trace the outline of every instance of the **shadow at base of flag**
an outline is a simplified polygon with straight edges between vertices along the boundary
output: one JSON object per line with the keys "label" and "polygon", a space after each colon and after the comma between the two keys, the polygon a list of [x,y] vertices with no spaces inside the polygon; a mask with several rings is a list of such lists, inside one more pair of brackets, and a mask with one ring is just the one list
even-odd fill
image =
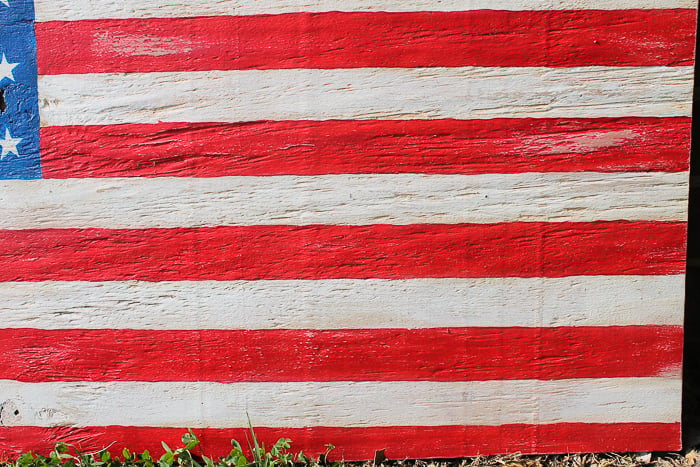
{"label": "shadow at base of flag", "polygon": [[[682,428],[684,449],[688,449],[700,446],[700,105],[700,86],[696,79],[694,94],[692,137],[688,229],[687,270],[686,281],[684,359],[683,377]],[[696,62],[695,69],[696,73],[700,70]],[[700,41],[696,41],[696,48],[700,45]]]}

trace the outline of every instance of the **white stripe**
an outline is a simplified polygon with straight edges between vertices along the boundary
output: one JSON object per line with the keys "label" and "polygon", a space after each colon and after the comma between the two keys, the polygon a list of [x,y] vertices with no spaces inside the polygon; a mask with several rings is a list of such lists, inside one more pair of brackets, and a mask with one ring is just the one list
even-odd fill
{"label": "white stripe", "polygon": [[339,224],[343,225],[437,223],[484,223],[528,221],[662,220],[686,220],[688,173],[609,173],[575,172],[566,173],[483,174],[479,175],[348,175],[198,178],[132,178],[19,181],[0,181],[0,204],[3,210],[0,225],[1,229],[64,228],[163,228],[229,225],[288,225]]}
{"label": "white stripe", "polygon": [[147,329],[170,330],[203,329],[338,329],[469,327],[514,327],[683,325],[683,295],[684,275],[667,276],[579,276],[560,278],[512,278],[377,280],[184,281],[180,282],[12,282],[0,283],[0,318],[3,328],[80,329]]}
{"label": "white stripe", "polygon": [[297,12],[360,11],[388,11],[393,12],[416,11],[460,11],[485,9],[500,10],[582,10],[592,9],[601,10],[630,9],[634,8],[649,9],[697,8],[697,3],[693,0],[427,0],[226,0],[202,0],[191,2],[182,2],[174,0],[34,0],[37,21],[69,21],[89,19],[112,18],[186,17],[199,16],[277,14]]}
{"label": "white stripe", "polygon": [[648,116],[663,117],[691,115],[693,67],[587,67],[553,68],[531,67],[501,68],[462,67],[405,69],[399,68],[240,70],[195,72],[64,75],[39,76],[41,124],[45,126],[169,122],[227,122],[268,120],[383,119],[452,118],[473,119],[541,117],[599,117]]}
{"label": "white stripe", "polygon": [[681,378],[612,378],[545,381],[531,380],[448,382],[318,382],[268,383],[158,382],[81,382],[23,383],[5,380],[0,382],[0,393],[5,401],[13,402],[20,415],[8,417],[4,425],[47,426],[63,425],[80,426],[122,425],[127,426],[247,427],[246,411],[255,423],[275,427],[335,426],[486,425],[579,422],[589,423],[676,422],[680,420]]}

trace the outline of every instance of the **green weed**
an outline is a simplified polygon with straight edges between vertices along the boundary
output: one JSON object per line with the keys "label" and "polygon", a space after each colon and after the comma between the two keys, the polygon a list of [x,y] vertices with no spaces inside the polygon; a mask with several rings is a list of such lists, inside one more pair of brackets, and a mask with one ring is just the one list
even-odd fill
{"label": "green weed", "polygon": [[71,467],[171,467],[175,466],[194,467],[308,467],[316,466],[329,467],[340,467],[339,463],[328,465],[327,456],[334,447],[327,444],[327,451],[316,460],[300,451],[296,456],[289,452],[291,440],[287,438],[280,438],[268,452],[264,444],[259,442],[249,418],[248,421],[251,440],[247,438],[250,456],[246,455],[238,441],[231,439],[232,449],[227,456],[215,460],[202,454],[196,454],[192,451],[200,445],[200,441],[191,429],[181,437],[183,446],[174,450],[164,442],[160,443],[166,452],[158,459],[154,459],[147,450],[141,453],[133,453],[125,448],[120,456],[111,454],[106,448],[96,452],[84,453],[75,445],[59,442],[47,457],[31,452],[21,454],[16,461],[4,465],[19,467],[50,467],[54,466]]}

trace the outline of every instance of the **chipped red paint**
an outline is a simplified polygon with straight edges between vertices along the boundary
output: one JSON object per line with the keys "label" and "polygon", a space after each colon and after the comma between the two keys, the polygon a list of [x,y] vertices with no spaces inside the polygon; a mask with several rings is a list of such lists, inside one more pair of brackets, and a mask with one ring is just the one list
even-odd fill
{"label": "chipped red paint", "polygon": [[685,268],[686,222],[599,221],[576,223],[435,224],[346,226],[326,225],[298,226],[261,226],[130,230],[86,229],[0,230],[0,281],[75,280],[186,280],[380,278],[457,277],[556,277],[572,275],[639,274],[681,274]]}
{"label": "chipped red paint", "polygon": [[[279,436],[292,438],[294,448],[317,456],[331,442],[338,460],[367,460],[384,447],[389,458],[454,457],[516,452],[646,451],[680,449],[680,394],[683,333],[679,284],[685,271],[687,225],[685,219],[696,9],[671,2],[621,4],[601,11],[594,2],[543,11],[459,10],[460,2],[396,3],[405,12],[280,12],[280,8],[307,8],[293,1],[248,5],[246,12],[204,0],[195,10],[115,4],[91,12],[95,20],[32,22],[32,12],[18,16],[15,3],[0,7],[0,17],[37,36],[2,48],[5,71],[19,61],[8,96],[31,96],[27,102],[8,101],[8,125],[27,125],[42,139],[6,127],[0,174],[12,195],[5,198],[9,221],[0,232],[0,297],[26,310],[13,329],[0,329],[0,393],[0,452],[49,451],[59,439],[88,449],[161,451],[161,440],[175,447],[190,423],[210,456],[226,454],[232,437],[245,441],[244,413],[251,405],[267,415],[255,432],[269,447]],[[468,326],[478,305],[492,327],[450,327],[441,320],[408,324],[396,310],[366,320],[379,301],[370,297],[351,312],[368,279],[496,278],[485,290],[463,282],[449,309]],[[489,217],[468,217],[470,221],[538,220],[484,224],[401,224],[417,220],[367,213],[355,193],[377,184],[395,183],[378,195],[389,208],[421,210],[440,196],[417,196],[405,187],[410,173],[437,193],[436,178],[462,183],[455,174],[486,174],[491,187],[530,171],[496,197],[476,183],[454,196],[489,197]],[[268,209],[247,221],[244,203],[258,196],[238,180],[183,180],[176,177],[270,176],[264,182],[286,189],[277,199],[288,199],[293,188],[310,186],[300,197],[330,192],[328,186],[312,182],[330,174],[378,174],[339,193],[337,203],[368,215],[360,219],[341,212],[323,220],[338,225],[285,225]],[[284,329],[274,320],[291,307],[303,319],[316,279],[353,279],[353,295],[337,281],[315,306],[340,318],[330,328],[299,320],[301,329]],[[413,323],[431,315],[443,297],[426,281]],[[511,277],[532,278],[519,284],[531,301],[520,308],[519,295],[490,308]],[[203,281],[245,281],[251,296],[226,283],[225,305],[201,288]],[[427,222],[458,222],[468,209],[458,203],[441,205]],[[78,0],[60,6],[44,4],[52,19],[84,19]],[[202,192],[217,200],[211,216],[196,220],[190,210]],[[67,292],[51,311],[31,299],[60,289]],[[572,204],[544,189],[553,180],[571,185]],[[648,183],[643,199],[608,179]],[[201,311],[217,314],[209,330],[189,306],[202,297]],[[387,281],[383,304],[406,291],[399,281]],[[176,281],[173,287],[149,288],[135,282],[103,285],[110,281]],[[287,407],[271,405],[281,389],[297,396]],[[259,280],[293,279],[268,294]],[[309,212],[303,198],[293,220],[307,224]],[[65,218],[89,196],[94,207]],[[20,313],[0,300],[0,312],[12,318]],[[581,314],[564,304],[588,299]],[[546,282],[541,278],[585,275],[592,277]],[[181,322],[163,326],[178,305]],[[29,180],[41,177],[99,179],[70,181]],[[168,177],[155,180],[112,180],[108,177]],[[548,208],[530,217],[522,204]],[[627,286],[612,306],[605,295]],[[256,308],[255,326],[239,317]],[[638,320],[640,302],[653,312]],[[184,17],[145,18],[167,11]],[[249,299],[233,318],[226,311]],[[272,300],[280,303],[273,316],[265,307]],[[576,326],[584,319],[593,315],[595,326]],[[620,318],[625,310],[636,310],[635,319]],[[669,210],[657,209],[655,191]],[[17,59],[8,47],[21,44]],[[456,117],[481,120],[424,119]]]}
{"label": "chipped red paint", "polygon": [[577,66],[657,66],[692,65],[694,56],[695,10],[668,10],[554,11],[506,11],[480,10],[460,12],[341,12],[185,18],[113,19],[36,23],[39,74],[63,74],[125,72],[195,71],[233,69],[332,68],[388,67],[527,66],[572,67]]}
{"label": "chipped red paint", "polygon": [[352,173],[406,173],[457,174],[596,171],[601,172],[685,171],[689,168],[690,133],[691,120],[687,118],[603,118],[599,119],[552,119],[297,121],[184,124],[173,123],[90,126],[61,126],[40,128],[43,178],[167,176],[210,177],[233,175],[314,175]]}
{"label": "chipped red paint", "polygon": [[[341,460],[351,461],[372,459],[376,450],[384,448],[389,459],[420,458],[446,458],[519,452],[525,454],[546,452],[551,453],[596,452],[603,446],[613,452],[677,450],[681,448],[680,435],[681,423],[612,423],[608,424],[556,423],[536,425],[452,426],[416,426],[347,428],[337,427],[280,428],[255,427],[256,436],[269,447],[280,437],[291,438],[294,453],[300,450],[315,457],[325,452],[328,442],[336,447],[328,458],[332,461]],[[85,451],[98,450],[108,446],[111,452],[118,453],[126,446],[134,452],[146,449],[158,457],[163,451],[160,441],[165,441],[170,447],[181,446],[181,435],[187,432],[187,427],[135,427],[109,426],[104,427],[7,427],[0,430],[0,445],[4,446],[6,452],[18,452],[30,448],[44,453],[54,448],[55,440],[61,439],[79,446]],[[231,449],[230,439],[236,439],[244,445],[249,433],[246,428],[230,429],[199,428],[192,431],[201,439],[201,451],[208,456],[226,455]]]}
{"label": "chipped red paint", "polygon": [[[242,382],[327,381],[439,381],[647,377],[681,375],[683,327],[667,326],[611,326],[606,327],[377,329],[327,330],[302,329],[236,330],[72,330],[0,329],[0,351],[5,357],[0,363],[0,378],[31,382],[55,381],[191,381]],[[197,356],[195,365],[182,365],[182,355]]]}

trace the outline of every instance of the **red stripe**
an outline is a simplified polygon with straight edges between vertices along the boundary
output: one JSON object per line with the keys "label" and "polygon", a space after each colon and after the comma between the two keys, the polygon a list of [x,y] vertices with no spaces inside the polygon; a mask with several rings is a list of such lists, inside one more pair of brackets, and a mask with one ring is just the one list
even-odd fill
{"label": "red stripe", "polygon": [[[337,427],[279,428],[255,427],[255,434],[268,447],[281,437],[291,438],[293,453],[301,450],[315,457],[324,452],[327,442],[337,447],[329,456],[330,461],[372,460],[376,450],[386,449],[386,455],[391,459],[420,458],[445,458],[520,452],[524,454],[539,453],[661,451],[675,451],[681,448],[681,423],[623,423],[605,424],[558,423],[541,425],[457,426],[418,426],[347,428]],[[106,427],[4,427],[0,429],[0,445],[4,453],[18,453],[31,449],[47,455],[59,439],[74,444],[86,451],[95,451],[109,446],[109,451],[120,456],[123,447],[140,452],[147,448],[153,456],[160,456],[163,452],[160,442],[164,441],[172,448],[183,446],[180,440],[187,428],[110,426]],[[205,428],[193,430],[202,442],[201,447],[205,455],[216,457],[226,455],[231,449],[230,439],[237,439],[244,447],[251,434],[245,429],[225,429]]]}
{"label": "red stripe", "polygon": [[[0,329],[0,378],[32,382],[57,381],[206,381],[229,382],[338,381],[442,381],[624,377],[645,377],[679,375],[681,371],[683,328],[670,326],[612,327],[400,329],[310,330],[186,330],[170,331],[142,330],[64,330]],[[182,355],[188,355],[188,365],[182,365]]]}
{"label": "red stripe", "polygon": [[175,123],[45,127],[40,129],[43,178],[150,176],[212,177],[230,175],[310,175],[352,173],[414,173],[453,174],[597,171],[601,172],[686,171],[689,165],[691,119],[687,118],[624,118],[620,119],[504,119],[480,120],[333,121],[271,121],[229,124],[214,123],[194,124]]}
{"label": "red stripe", "polygon": [[686,222],[625,221],[584,223],[534,223],[377,225],[357,226],[314,225],[308,226],[247,226],[132,230],[82,229],[0,230],[0,281],[78,280],[99,281],[136,279],[154,281],[167,280],[306,279],[358,278],[483,277],[555,277],[575,275],[634,274],[679,274],[685,271]]}
{"label": "red stripe", "polygon": [[694,56],[695,9],[670,10],[567,11],[501,11],[485,10],[454,12],[358,12],[298,13],[271,15],[176,18],[113,19],[36,23],[38,74],[64,74],[110,72],[192,71],[238,69],[476,66],[615,66],[692,65]]}

